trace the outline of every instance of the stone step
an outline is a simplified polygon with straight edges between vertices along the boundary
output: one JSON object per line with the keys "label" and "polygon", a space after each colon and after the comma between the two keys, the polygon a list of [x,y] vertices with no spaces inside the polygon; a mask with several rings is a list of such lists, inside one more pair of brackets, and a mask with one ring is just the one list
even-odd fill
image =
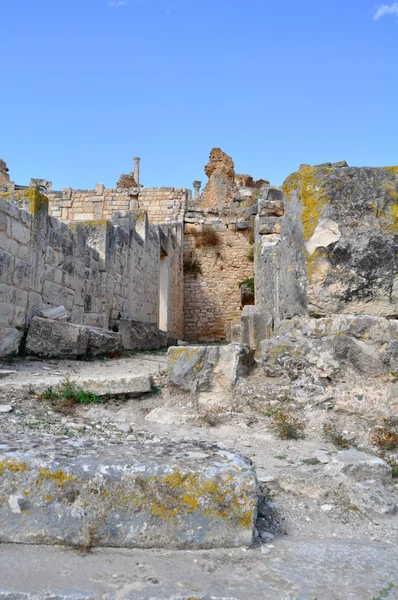
{"label": "stone step", "polygon": [[257,480],[250,460],[237,453],[231,452],[219,444],[191,443],[158,443],[82,440],[73,440],[51,436],[6,436],[1,437],[0,452],[0,543],[43,544],[63,544],[82,548],[103,547],[186,549],[248,546],[252,543],[257,504]]}
{"label": "stone step", "polygon": [[[86,391],[94,393],[100,397],[115,396],[122,395],[137,396],[152,391],[152,378],[149,373],[139,374],[140,375],[114,376],[109,377],[101,375],[93,377],[85,377],[73,376],[73,382]],[[8,392],[27,391],[37,394],[41,394],[50,387],[56,387],[64,382],[65,378],[61,376],[44,376],[42,377],[28,378],[23,381],[6,381],[0,384],[0,392]]]}
{"label": "stone step", "polygon": [[322,541],[287,539],[274,541],[268,555],[264,555],[259,548],[245,552],[241,549],[229,550],[221,549],[189,552],[107,549],[97,549],[86,555],[68,548],[6,544],[0,546],[0,600],[283,600],[290,599],[349,600],[369,600],[373,598],[386,598],[393,600],[397,598],[396,566],[398,562],[398,547],[389,544],[373,543],[366,539],[333,542],[329,539]]}

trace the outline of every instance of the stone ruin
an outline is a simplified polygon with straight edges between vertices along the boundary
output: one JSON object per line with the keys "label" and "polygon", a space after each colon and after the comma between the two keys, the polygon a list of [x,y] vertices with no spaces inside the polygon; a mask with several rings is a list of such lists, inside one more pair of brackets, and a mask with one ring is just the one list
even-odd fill
{"label": "stone ruin", "polygon": [[[255,181],[248,175],[236,175],[232,159],[216,147],[205,170],[209,180],[201,194],[201,181],[194,181],[195,198],[188,189],[142,187],[136,158],[134,174],[122,175],[115,190],[98,183],[93,190],[54,190],[47,180],[32,180],[30,188],[10,182],[5,162],[0,164],[2,190],[0,201],[0,356],[16,355],[22,343],[29,353],[41,356],[76,358],[133,349],[169,348],[167,375],[170,383],[206,403],[243,389],[257,357],[258,371],[272,394],[288,396],[291,402],[360,411],[374,419],[391,418],[397,415],[398,333],[398,167],[374,168],[348,167],[345,162],[302,167],[277,188],[264,179]],[[218,447],[187,442],[171,467],[164,457],[176,452],[175,447],[155,446],[149,451],[139,444],[130,448],[128,476],[122,481],[119,471],[101,483],[105,497],[136,495],[143,520],[132,519],[119,508],[98,536],[98,545],[153,547],[157,545],[176,549],[249,544],[253,539],[257,505],[257,484],[253,468],[245,458]],[[56,496],[71,530],[61,541],[81,544],[88,525],[79,521],[51,476],[42,476],[39,452],[29,453],[29,468],[17,471],[20,484],[34,488],[35,530],[16,529],[0,511],[5,540],[57,543],[49,525],[57,515],[45,506],[40,485],[45,483],[48,496]],[[382,487],[391,477],[391,469],[381,458],[373,461],[367,457],[360,468],[382,474],[364,483],[353,478],[344,460],[337,468],[341,491],[365,511],[393,515],[397,505]],[[61,455],[70,483],[82,485],[82,500],[87,502],[99,468],[102,473],[119,460],[117,448],[84,449],[80,462],[54,442],[46,448],[50,457]],[[362,400],[373,378],[395,376],[377,399]],[[100,514],[119,506],[94,501],[92,508]],[[121,525],[136,531],[133,541],[117,532]],[[177,346],[177,339],[208,343],[204,346]],[[26,509],[23,498],[12,500],[15,514]],[[176,503],[172,487],[184,490],[184,503]],[[5,461],[11,460],[11,440],[4,440]],[[226,497],[231,498],[227,519],[222,504]],[[148,476],[143,483],[136,474],[144,469]],[[84,460],[91,464],[85,475],[81,473]],[[160,526],[150,520],[155,515],[162,519]],[[228,346],[210,345],[226,339]],[[246,290],[254,289],[250,301]],[[335,392],[344,384],[344,393]]]}

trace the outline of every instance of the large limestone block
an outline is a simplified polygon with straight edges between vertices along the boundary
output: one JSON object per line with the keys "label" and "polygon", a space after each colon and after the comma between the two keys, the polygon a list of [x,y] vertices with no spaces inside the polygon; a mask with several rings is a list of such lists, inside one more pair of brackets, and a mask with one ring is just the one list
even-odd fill
{"label": "large limestone block", "polygon": [[26,349],[28,353],[46,357],[56,357],[71,358],[75,359],[79,356],[86,354],[88,341],[88,329],[83,326],[60,321],[55,321],[38,317],[34,317],[31,322],[28,333],[26,345]]}
{"label": "large limestone block", "polygon": [[107,546],[113,547],[186,549],[248,546],[252,543],[257,501],[257,482],[251,461],[216,444],[193,443],[130,443],[61,439],[55,437],[3,436],[0,455],[0,541],[27,544],[64,544],[84,547]]}
{"label": "large limestone block", "polygon": [[173,335],[159,330],[155,324],[151,323],[147,323],[126,319],[121,319],[119,322],[119,332],[122,338],[122,344],[124,349],[131,350],[154,350],[168,347],[177,344],[177,339]]}
{"label": "large limestone block", "polygon": [[336,473],[341,473],[356,481],[376,480],[380,483],[391,483],[392,479],[392,468],[383,460],[376,456],[367,454],[356,450],[351,449],[339,452],[327,466],[326,469]]}
{"label": "large limestone block", "polygon": [[394,318],[398,313],[398,259],[396,239],[398,231],[398,167],[374,168],[337,167],[332,165],[321,165],[317,167],[306,167],[288,177],[282,186],[285,210],[281,230],[281,240],[273,255],[263,252],[256,269],[261,272],[260,279],[267,288],[264,292],[264,300],[272,312],[275,322],[298,315],[326,316],[336,313],[369,314]]}
{"label": "large limestone block", "polygon": [[243,309],[241,318],[242,328],[242,342],[257,350],[255,351],[260,353],[262,340],[272,337],[272,317],[264,311],[260,306],[245,306]]}
{"label": "large limestone block", "polygon": [[87,352],[95,356],[99,354],[106,354],[120,351],[122,347],[122,339],[120,334],[112,331],[94,327],[87,326],[86,328],[88,335]]}
{"label": "large limestone block", "polygon": [[235,386],[239,378],[247,376],[254,363],[254,352],[249,346],[237,343],[232,343],[227,346],[171,347],[168,352],[168,362],[167,369],[169,382],[189,392],[198,392],[216,390],[230,390]]}

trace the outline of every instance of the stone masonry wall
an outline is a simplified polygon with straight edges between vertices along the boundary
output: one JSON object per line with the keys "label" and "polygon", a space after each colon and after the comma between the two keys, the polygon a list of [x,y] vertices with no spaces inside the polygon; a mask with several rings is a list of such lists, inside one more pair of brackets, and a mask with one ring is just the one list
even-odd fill
{"label": "stone masonry wall", "polygon": [[189,341],[222,341],[225,337],[224,329],[227,324],[240,320],[241,310],[241,295],[239,285],[242,281],[253,277],[253,264],[252,260],[253,244],[252,223],[250,218],[242,218],[241,212],[228,209],[204,209],[187,211],[185,219],[184,262],[184,280],[185,338]]}
{"label": "stone masonry wall", "polygon": [[97,184],[95,190],[74,190],[67,188],[62,191],[48,192],[49,204],[49,214],[65,222],[71,222],[110,219],[115,211],[127,211],[139,209],[145,210],[148,214],[149,221],[154,224],[178,222],[182,222],[184,213],[191,194],[189,190],[178,188],[123,188],[111,189],[105,188],[103,184]]}
{"label": "stone masonry wall", "polygon": [[112,221],[66,224],[48,215],[47,203],[42,201],[30,207],[17,205],[0,197],[0,356],[16,349],[25,329],[34,315],[38,315],[43,308],[63,305],[70,313],[72,322],[108,328],[116,325],[120,317],[159,324],[159,281],[161,254],[168,256],[168,291],[167,322],[169,331],[180,337],[183,331],[182,306],[182,225],[157,227],[149,224],[145,213],[138,211],[129,214],[115,214]]}

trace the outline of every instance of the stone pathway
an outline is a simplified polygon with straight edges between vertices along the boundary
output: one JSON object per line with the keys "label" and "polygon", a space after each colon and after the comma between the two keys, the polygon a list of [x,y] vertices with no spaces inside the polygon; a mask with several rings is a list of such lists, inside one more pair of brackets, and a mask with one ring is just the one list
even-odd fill
{"label": "stone pathway", "polygon": [[123,600],[372,600],[381,598],[398,599],[398,549],[387,545],[370,543],[291,541],[281,540],[273,543],[265,555],[260,548],[252,550],[219,550],[190,552],[138,551],[107,549],[94,551],[90,554],[84,554],[72,549],[37,546],[5,545],[0,547],[0,600]]}

